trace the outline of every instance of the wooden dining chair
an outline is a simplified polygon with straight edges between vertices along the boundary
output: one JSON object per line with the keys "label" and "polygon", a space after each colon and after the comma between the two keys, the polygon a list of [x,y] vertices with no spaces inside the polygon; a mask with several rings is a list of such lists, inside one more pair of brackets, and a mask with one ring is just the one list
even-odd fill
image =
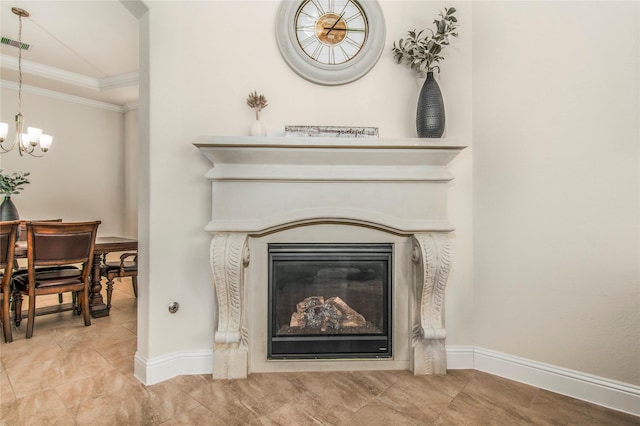
{"label": "wooden dining chair", "polygon": [[[27,237],[26,226],[27,220],[20,220],[20,223],[16,239],[18,241],[26,241]],[[23,273],[27,274],[27,267],[21,267],[17,259],[14,258],[14,276]],[[62,222],[62,218],[57,218],[53,219],[47,219],[29,220],[32,222]],[[63,298],[61,293],[58,298],[59,299],[59,303],[63,303]],[[19,321],[16,325],[19,326]]]}
{"label": "wooden dining chair", "polygon": [[131,277],[133,290],[135,296],[137,299],[137,277],[138,265],[137,260],[138,256],[137,252],[122,253],[119,261],[108,261],[104,260],[101,269],[101,276],[107,278],[107,283],[106,287],[107,291],[107,309],[110,310],[113,290],[113,281],[117,278],[120,280],[125,277]]}
{"label": "wooden dining chair", "polygon": [[12,336],[10,318],[10,312],[11,286],[14,263],[14,254],[16,242],[16,237],[19,226],[19,221],[6,221],[0,222],[0,269],[3,269],[0,273],[0,279],[1,285],[0,289],[2,300],[2,310],[0,316],[0,320],[2,324],[3,335],[6,343],[12,342]]}
{"label": "wooden dining chair", "polygon": [[26,223],[29,222],[62,222],[62,218],[56,218],[54,219],[49,219],[27,220],[20,220],[20,224],[18,233],[17,234],[17,241],[26,241]]}
{"label": "wooden dining chair", "polygon": [[[32,338],[36,311],[36,297],[41,295],[58,294],[65,292],[72,292],[76,294],[77,308],[83,315],[85,326],[90,326],[89,303],[90,283],[96,234],[100,221],[91,222],[62,223],[48,222],[27,222],[26,226],[27,234],[27,249],[28,273],[14,277],[14,292],[15,316],[21,315],[22,296],[27,295],[29,299],[26,338]],[[76,265],[82,265],[78,267],[68,268]]]}

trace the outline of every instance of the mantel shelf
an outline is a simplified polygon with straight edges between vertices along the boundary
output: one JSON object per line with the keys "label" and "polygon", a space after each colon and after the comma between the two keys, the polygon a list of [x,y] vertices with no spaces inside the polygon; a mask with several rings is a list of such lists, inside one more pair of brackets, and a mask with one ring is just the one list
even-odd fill
{"label": "mantel shelf", "polygon": [[446,167],[465,147],[453,140],[437,139],[380,139],[346,138],[220,136],[203,136],[193,143],[213,165],[206,177],[212,180],[268,180],[349,181],[353,180],[390,181],[434,181],[453,179]]}
{"label": "mantel shelf", "polygon": [[255,136],[202,136],[195,141],[194,145],[199,148],[228,147],[265,148],[282,149],[280,148],[311,149],[325,148],[332,149],[346,149],[419,150],[461,150],[468,147],[454,139],[435,138],[431,139],[421,138],[364,138],[294,137],[272,136],[261,137]]}

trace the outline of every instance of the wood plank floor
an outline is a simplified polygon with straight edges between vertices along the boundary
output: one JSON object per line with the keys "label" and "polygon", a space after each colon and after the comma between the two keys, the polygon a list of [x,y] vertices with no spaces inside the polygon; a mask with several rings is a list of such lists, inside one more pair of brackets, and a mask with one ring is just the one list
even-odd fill
{"label": "wood plank floor", "polygon": [[0,343],[0,425],[26,425],[275,425],[544,425],[640,425],[640,418],[607,409],[526,385],[473,370],[451,370],[448,375],[416,377],[405,371],[322,373],[253,374],[247,380],[229,381],[213,381],[208,375],[182,376],[151,386],[145,386],[133,377],[133,359],[136,347],[136,302],[127,279],[115,287],[111,316],[92,320],[92,326],[84,328],[82,318],[68,312],[36,318],[33,339],[25,339],[26,319],[14,333],[14,343]]}

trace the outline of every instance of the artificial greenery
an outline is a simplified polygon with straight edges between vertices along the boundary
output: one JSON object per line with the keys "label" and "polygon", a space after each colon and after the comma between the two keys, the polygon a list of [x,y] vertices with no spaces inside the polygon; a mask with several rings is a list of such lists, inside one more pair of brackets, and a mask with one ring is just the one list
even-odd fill
{"label": "artificial greenery", "polygon": [[394,58],[398,64],[405,62],[412,70],[417,72],[422,77],[436,69],[440,73],[440,67],[436,64],[445,58],[441,54],[444,47],[450,44],[449,37],[457,37],[457,19],[454,15],[457,9],[452,8],[445,8],[445,13],[439,12],[440,19],[435,19],[433,22],[436,28],[435,32],[429,28],[416,32],[418,30],[408,31],[408,37],[393,43],[393,49]]}
{"label": "artificial greenery", "polygon": [[2,169],[0,169],[0,192],[4,193],[8,197],[14,194],[19,194],[23,190],[22,185],[30,183],[27,177],[31,174],[28,172],[17,172],[9,174],[2,173]]}
{"label": "artificial greenery", "polygon": [[267,100],[264,95],[258,95],[256,91],[250,93],[247,99],[247,105],[254,109],[255,108],[256,120],[259,120],[259,114],[262,109],[268,106]]}

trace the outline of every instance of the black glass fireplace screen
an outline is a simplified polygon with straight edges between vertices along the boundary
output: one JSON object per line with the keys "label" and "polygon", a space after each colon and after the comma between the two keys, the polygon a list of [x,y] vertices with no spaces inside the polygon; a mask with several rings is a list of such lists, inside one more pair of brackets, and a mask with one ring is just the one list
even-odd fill
{"label": "black glass fireplace screen", "polygon": [[392,246],[388,244],[269,244],[269,331],[268,359],[367,358],[387,358],[392,356],[391,317]]}

